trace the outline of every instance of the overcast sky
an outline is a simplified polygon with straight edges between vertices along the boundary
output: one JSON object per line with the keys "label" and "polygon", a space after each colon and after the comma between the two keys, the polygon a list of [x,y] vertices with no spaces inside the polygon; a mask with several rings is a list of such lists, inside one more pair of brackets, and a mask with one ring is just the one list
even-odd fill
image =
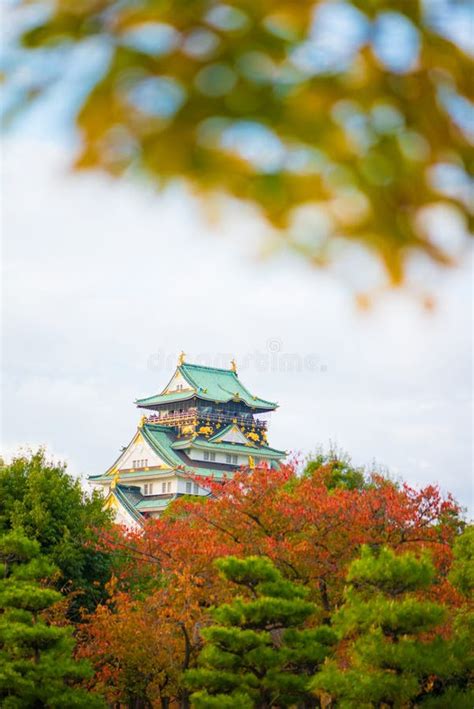
{"label": "overcast sky", "polygon": [[220,365],[233,355],[240,364],[240,379],[256,394],[279,402],[280,408],[271,417],[269,441],[273,446],[304,453],[333,442],[348,451],[357,464],[369,464],[374,460],[413,485],[438,482],[467,506],[472,501],[472,324],[471,320],[472,272],[470,265],[440,275],[418,263],[413,269],[418,284],[435,292],[439,302],[434,313],[426,313],[412,296],[398,293],[383,298],[370,313],[357,312],[352,291],[341,283],[345,276],[356,285],[360,277],[378,270],[360,253],[349,253],[333,274],[314,271],[289,256],[262,263],[254,258],[261,227],[236,209],[227,225],[212,229],[178,188],[161,197],[143,186],[113,182],[100,176],[72,175],[67,172],[68,150],[47,139],[15,135],[6,142],[3,161],[4,313],[3,444],[7,456],[23,445],[45,444],[51,453],[68,461],[72,473],[84,475],[102,472],[131,438],[140,415],[132,400],[158,392],[169,380],[179,352],[184,349],[189,361],[201,360]]}

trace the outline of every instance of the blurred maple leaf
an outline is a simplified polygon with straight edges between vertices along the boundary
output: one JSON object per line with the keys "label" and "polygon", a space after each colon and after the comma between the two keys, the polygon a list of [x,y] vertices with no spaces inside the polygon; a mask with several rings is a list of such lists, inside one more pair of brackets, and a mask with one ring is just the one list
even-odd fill
{"label": "blurred maple leaf", "polygon": [[[472,162],[471,58],[461,39],[448,30],[449,13],[470,11],[466,2],[443,0],[445,15],[436,14],[435,4],[413,0],[354,0],[345,2],[236,0],[225,4],[211,0],[140,0],[55,0],[39,20],[22,33],[22,45],[35,54],[55,46],[71,51],[93,39],[107,48],[107,63],[85,95],[77,115],[80,143],[76,168],[99,168],[117,176],[132,168],[144,172],[160,185],[183,177],[201,197],[222,194],[256,205],[276,234],[315,265],[324,265],[331,257],[332,245],[344,238],[365,246],[381,258],[393,283],[403,282],[408,254],[418,252],[443,265],[454,262],[448,239],[434,239],[425,216],[435,207],[446,205],[467,228],[473,217],[469,207],[469,174]],[[45,7],[39,0],[29,0],[28,6]]]}

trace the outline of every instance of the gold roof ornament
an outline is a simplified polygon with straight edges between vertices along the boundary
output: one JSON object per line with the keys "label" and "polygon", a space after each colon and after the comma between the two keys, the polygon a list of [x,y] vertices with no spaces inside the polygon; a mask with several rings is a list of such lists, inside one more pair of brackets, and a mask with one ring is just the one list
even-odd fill
{"label": "gold roof ornament", "polygon": [[147,420],[147,416],[145,415],[143,415],[140,419],[138,426],[141,429]]}
{"label": "gold roof ornament", "polygon": [[254,456],[249,455],[249,468],[250,470],[254,470],[255,468],[255,461],[253,457]]}
{"label": "gold roof ornament", "polygon": [[237,373],[237,367],[236,360],[233,358],[230,363],[231,365],[231,371],[234,371],[232,372]]}
{"label": "gold roof ornament", "polygon": [[178,359],[178,366],[184,365],[186,353],[183,351],[181,351],[181,352]]}
{"label": "gold roof ornament", "polygon": [[112,472],[112,480],[110,486],[111,489],[115,489],[119,481],[120,472],[118,468],[115,468]]}

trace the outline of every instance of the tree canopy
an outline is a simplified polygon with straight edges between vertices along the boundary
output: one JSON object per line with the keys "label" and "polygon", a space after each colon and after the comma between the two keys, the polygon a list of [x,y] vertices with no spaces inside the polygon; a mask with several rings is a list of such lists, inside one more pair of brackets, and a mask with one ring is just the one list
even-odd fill
{"label": "tree canopy", "polygon": [[[134,531],[111,525],[95,497],[88,499],[63,467],[47,461],[42,452],[20,457],[0,470],[0,702],[12,708],[27,706],[126,706],[132,709],[228,706],[382,709],[402,697],[406,707],[471,706],[474,680],[472,589],[472,528],[463,521],[456,502],[431,485],[418,489],[353,467],[349,458],[334,451],[318,453],[302,473],[292,464],[273,470],[262,464],[253,469],[241,469],[229,481],[201,480],[212,495],[174,500],[164,514]],[[82,596],[69,615],[70,584]]]}
{"label": "tree canopy", "polygon": [[[249,706],[267,682],[249,689],[242,664],[228,656],[232,643],[245,643],[248,629],[257,634],[258,651],[248,649],[247,670],[259,654],[284,668],[284,675],[298,674],[299,691],[304,694],[310,674],[317,674],[325,654],[340,656],[348,642],[336,622],[337,610],[345,603],[348,569],[366,544],[375,554],[386,547],[396,554],[392,565],[397,572],[396,559],[407,550],[417,558],[429,553],[433,561],[422,566],[432,583],[426,583],[417,591],[423,603],[439,605],[447,619],[442,631],[449,635],[457,623],[464,633],[457,646],[465,648],[471,633],[468,598],[460,592],[467,587],[467,544],[458,542],[451,580],[453,545],[463,525],[453,499],[443,497],[434,485],[418,491],[375,474],[363,476],[347,461],[320,454],[320,465],[310,465],[303,476],[289,465],[273,471],[263,466],[238,472],[232,480],[221,483],[206,481],[213,494],[207,498],[176,500],[159,519],[149,520],[141,533],[106,532],[104,547],[123,554],[123,566],[109,587],[110,598],[88,617],[82,629],[81,656],[88,658],[95,667],[94,689],[104,694],[109,702],[136,701],[165,708],[174,701],[184,708],[189,706],[185,676],[190,671],[192,690],[208,690],[207,695],[199,694],[195,704],[212,706],[227,691],[247,696]],[[287,660],[293,652],[294,665],[285,665],[268,638],[267,615],[275,610],[270,589],[277,593],[292,588],[291,597],[314,609],[298,626],[285,629]],[[453,678],[454,683],[473,682],[465,668]],[[273,671],[263,660],[259,667],[263,676]],[[264,573],[274,579],[274,588],[263,583]],[[335,632],[338,641],[332,646],[328,638]],[[319,706],[317,696],[304,705]],[[262,623],[251,627],[253,613]],[[218,559],[231,556],[230,560],[215,563]],[[453,583],[459,578],[459,590]]]}
{"label": "tree canopy", "polygon": [[38,542],[41,551],[59,571],[56,582],[57,588],[68,594],[72,594],[70,613],[77,615],[80,605],[91,609],[104,598],[103,589],[110,573],[110,555],[98,550],[94,543],[100,531],[110,525],[110,513],[103,510],[103,499],[97,492],[90,496],[82,489],[81,482],[69,475],[65,465],[49,461],[41,449],[36,452],[18,455],[10,464],[0,467],[0,533],[20,529],[29,538]]}
{"label": "tree canopy", "polygon": [[[268,223],[274,244],[289,245],[313,264],[327,264],[340,250],[341,239],[369,248],[382,260],[393,283],[402,282],[408,255],[417,252],[446,265],[455,258],[447,237],[433,232],[433,217],[440,217],[439,207],[465,224],[470,220],[468,176],[472,168],[470,105],[472,63],[464,40],[456,31],[469,4],[447,0],[440,15],[439,3],[417,0],[280,1],[252,0],[173,2],[150,0],[57,0],[47,7],[39,0],[31,0],[28,26],[20,39],[44,69],[21,81],[20,97],[37,97],[60,79],[64,62],[79,49],[100,60],[78,91],[79,108],[76,118],[80,145],[76,163],[77,168],[99,168],[117,176],[133,169],[145,174],[160,186],[176,178],[184,179],[199,196],[226,195],[253,205]],[[8,74],[15,82],[15,67]]]}

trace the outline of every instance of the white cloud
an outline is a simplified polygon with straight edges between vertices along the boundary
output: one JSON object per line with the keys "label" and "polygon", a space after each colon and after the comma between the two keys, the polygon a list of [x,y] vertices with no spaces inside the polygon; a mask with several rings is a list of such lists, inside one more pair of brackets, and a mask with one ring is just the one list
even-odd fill
{"label": "white cloud", "polygon": [[[7,144],[4,160],[4,366],[7,379],[4,400],[4,441],[9,449],[21,443],[45,443],[74,462],[74,471],[96,473],[108,466],[131,436],[139,415],[131,403],[135,397],[155,392],[166,383],[177,353],[184,348],[190,357],[228,353],[248,365],[242,373],[243,382],[263,396],[279,400],[282,408],[271,417],[270,441],[276,446],[305,452],[333,440],[348,450],[359,464],[375,458],[413,483],[439,482],[469,504],[471,493],[471,346],[470,299],[471,273],[468,267],[438,275],[425,286],[435,288],[439,303],[435,313],[428,314],[406,294],[388,295],[369,315],[357,312],[351,295],[335,277],[311,269],[290,257],[262,263],[250,257],[257,252],[262,227],[234,205],[232,219],[221,230],[210,229],[182,190],[174,188],[160,197],[149,188],[112,181],[95,175],[69,176],[63,151],[46,142],[15,139]],[[282,356],[293,354],[303,371],[281,371]]]}

